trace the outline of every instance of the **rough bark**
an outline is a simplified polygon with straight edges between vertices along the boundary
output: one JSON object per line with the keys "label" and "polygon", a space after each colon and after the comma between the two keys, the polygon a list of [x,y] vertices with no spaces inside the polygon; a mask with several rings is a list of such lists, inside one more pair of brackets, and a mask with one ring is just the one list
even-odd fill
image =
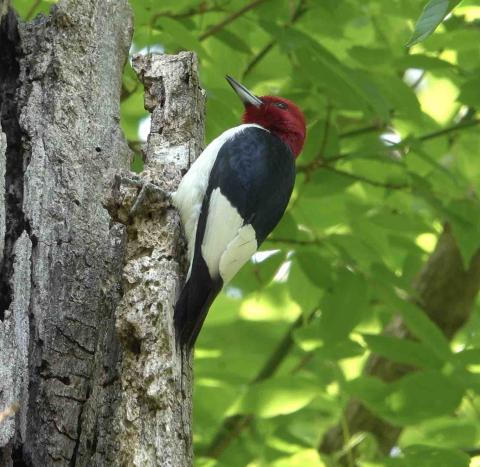
{"label": "rough bark", "polygon": [[[447,338],[451,340],[454,335],[468,320],[480,287],[480,250],[473,256],[467,268],[464,267],[461,255],[450,228],[447,225],[434,251],[414,282],[413,287],[419,304],[431,319],[442,331]],[[377,440],[381,451],[386,455],[395,444],[402,431],[400,427],[391,425],[373,414],[358,401],[351,400],[345,410],[344,415],[350,435],[360,432],[371,432]],[[391,382],[414,370],[414,368],[391,361],[373,354],[366,363],[364,374],[375,376],[386,382]],[[342,449],[344,441],[344,430],[340,424],[327,431],[322,440],[319,449],[322,453],[332,453]],[[400,338],[412,338],[402,318],[396,316],[386,329],[384,333]]]}
{"label": "rough bark", "polygon": [[[128,174],[129,152],[119,128],[121,75],[131,37],[131,15],[126,0],[62,0],[49,17],[40,17],[28,24],[18,24],[12,11],[4,17],[5,3],[0,0],[0,185],[0,411],[5,419],[0,426],[0,466],[100,465],[181,466],[192,464],[191,416],[191,365],[176,351],[172,320],[173,308],[184,271],[184,245],[178,215],[164,195],[174,190],[191,162],[200,152],[203,142],[204,96],[199,86],[194,54],[134,59],[134,66],[146,88],[145,107],[152,112],[152,128],[145,151],[146,165],[141,177],[119,177]],[[105,206],[114,214],[114,223]]]}
{"label": "rough bark", "polygon": [[60,465],[114,465],[115,435],[112,419],[120,392],[118,373],[119,347],[114,328],[114,309],[119,300],[125,227],[112,223],[102,204],[115,173],[126,170],[129,163],[129,152],[119,128],[119,107],[122,71],[127,55],[131,33],[131,14],[126,0],[62,0],[52,11],[51,17],[40,17],[28,24],[18,24],[12,11],[3,17],[0,28],[0,112],[3,135],[0,139],[0,172],[5,174],[0,185],[0,291],[0,411],[18,401],[18,412],[0,425],[0,466],[25,465],[41,466]]}
{"label": "rough bark", "polygon": [[191,376],[190,361],[182,361],[182,354],[176,350],[173,326],[173,308],[180,289],[185,268],[184,259],[185,246],[178,213],[170,204],[165,194],[174,191],[191,162],[199,155],[203,143],[204,95],[199,85],[195,54],[183,52],[175,56],[162,55],[134,58],[133,66],[145,87],[145,106],[152,114],[151,130],[145,150],[145,167],[140,178],[118,179],[109,208],[114,217],[128,226],[127,261],[124,270],[124,294],[116,313],[116,325],[124,352],[121,371],[122,399],[117,416],[121,434],[117,462],[121,465],[150,466],[189,466],[192,460],[191,407]]}

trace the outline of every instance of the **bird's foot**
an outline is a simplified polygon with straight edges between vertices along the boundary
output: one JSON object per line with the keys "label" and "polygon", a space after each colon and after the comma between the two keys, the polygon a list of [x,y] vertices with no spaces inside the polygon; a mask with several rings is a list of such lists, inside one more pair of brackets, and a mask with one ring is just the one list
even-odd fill
{"label": "bird's foot", "polygon": [[113,187],[112,194],[105,204],[105,206],[114,220],[124,224],[130,224],[135,217],[145,216],[151,213],[165,210],[172,205],[172,198],[171,193],[167,192],[153,182],[144,181],[136,175],[126,176],[116,175]]}
{"label": "bird's foot", "polygon": [[167,192],[154,183],[148,182],[142,184],[135,201],[130,209],[129,216],[133,217],[134,216],[142,213],[165,209],[172,204],[171,193]]}

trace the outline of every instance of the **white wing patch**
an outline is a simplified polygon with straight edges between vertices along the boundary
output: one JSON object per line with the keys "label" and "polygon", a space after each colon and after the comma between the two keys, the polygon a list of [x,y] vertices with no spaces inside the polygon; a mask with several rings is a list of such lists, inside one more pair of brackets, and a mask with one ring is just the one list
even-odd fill
{"label": "white wing patch", "polygon": [[235,238],[228,244],[227,248],[221,257],[219,266],[220,274],[225,284],[229,282],[237,273],[240,269],[251,257],[257,250],[258,246],[257,244],[255,231],[252,226],[248,224],[240,228]]}
{"label": "white wing patch", "polygon": [[202,255],[207,265],[211,277],[214,278],[219,276],[220,259],[229,244],[236,236],[243,223],[241,216],[226,197],[221,192],[219,188],[215,188],[211,193],[205,231],[201,247]]}
{"label": "white wing patch", "polygon": [[257,249],[257,245],[254,228],[250,225],[243,225],[243,220],[238,212],[217,187],[211,194],[205,232],[201,248],[202,253],[212,278],[220,276],[225,283],[229,282],[238,271]]}
{"label": "white wing patch", "polygon": [[187,237],[190,266],[193,259],[197,225],[201,210],[202,203],[207,189],[211,171],[221,146],[229,139],[246,128],[253,127],[264,128],[255,124],[244,124],[227,130],[211,142],[193,164],[181,181],[177,190],[172,196],[173,202],[179,211],[186,236]]}

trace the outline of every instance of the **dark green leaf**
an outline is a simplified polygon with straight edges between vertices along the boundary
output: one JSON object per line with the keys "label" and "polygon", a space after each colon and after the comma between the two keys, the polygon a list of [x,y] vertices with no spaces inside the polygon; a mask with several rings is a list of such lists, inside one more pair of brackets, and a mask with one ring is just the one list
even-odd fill
{"label": "dark green leaf", "polygon": [[420,367],[437,369],[442,367],[443,363],[435,354],[424,345],[420,343],[407,339],[400,339],[388,336],[378,335],[369,335],[362,335],[370,350],[392,361]]}

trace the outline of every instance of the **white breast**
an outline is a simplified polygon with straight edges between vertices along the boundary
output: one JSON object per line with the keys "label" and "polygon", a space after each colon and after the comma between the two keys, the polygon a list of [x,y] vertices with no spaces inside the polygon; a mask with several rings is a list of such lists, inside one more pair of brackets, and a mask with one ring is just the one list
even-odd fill
{"label": "white breast", "polygon": [[176,192],[172,196],[173,202],[179,211],[184,228],[188,243],[188,250],[190,265],[193,258],[197,225],[200,214],[202,204],[208,185],[210,173],[217,157],[219,150],[226,141],[245,129],[251,127],[256,127],[263,128],[258,125],[252,124],[244,124],[227,130],[209,144],[198,158],[192,165],[180,183]]}

